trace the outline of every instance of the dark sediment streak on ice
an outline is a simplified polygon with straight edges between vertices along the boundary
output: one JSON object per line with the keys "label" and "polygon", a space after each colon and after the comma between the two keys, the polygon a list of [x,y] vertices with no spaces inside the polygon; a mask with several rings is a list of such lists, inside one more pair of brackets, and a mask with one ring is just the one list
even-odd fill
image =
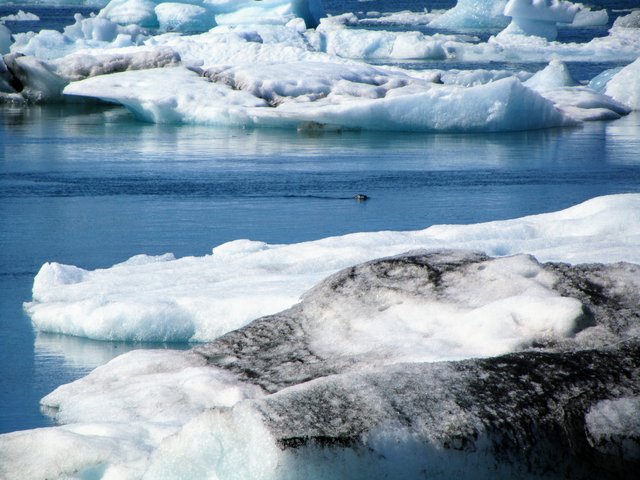
{"label": "dark sediment streak on ice", "polygon": [[602,400],[639,397],[640,393],[640,342],[637,337],[640,320],[639,266],[630,264],[592,265],[542,264],[543,269],[556,275],[555,291],[581,301],[583,314],[577,322],[575,336],[545,339],[523,346],[520,352],[491,358],[431,363],[385,363],[385,354],[367,353],[361,355],[323,356],[313,348],[314,314],[343,296],[375,305],[387,290],[436,299],[447,297],[447,276],[483,267],[492,258],[468,251],[414,252],[366,263],[338,272],[307,293],[301,303],[279,314],[268,316],[196,350],[213,365],[231,372],[244,381],[258,385],[271,395],[252,402],[280,448],[288,454],[290,464],[285,470],[357,478],[447,478],[452,475],[468,478],[544,477],[549,478],[632,478],[640,468],[640,437],[620,435],[599,436],[590,431],[585,419],[589,411]]}

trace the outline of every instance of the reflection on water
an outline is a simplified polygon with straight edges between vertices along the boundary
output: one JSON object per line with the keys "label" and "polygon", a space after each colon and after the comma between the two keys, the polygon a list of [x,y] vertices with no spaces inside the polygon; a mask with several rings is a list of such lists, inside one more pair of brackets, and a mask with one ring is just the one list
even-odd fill
{"label": "reflection on water", "polygon": [[54,356],[64,362],[65,367],[75,370],[87,372],[107,362],[120,355],[136,349],[176,349],[185,350],[191,347],[187,344],[176,344],[141,342],[136,343],[130,342],[104,342],[57,334],[37,333],[35,339],[35,350],[36,364],[41,363],[44,369]]}

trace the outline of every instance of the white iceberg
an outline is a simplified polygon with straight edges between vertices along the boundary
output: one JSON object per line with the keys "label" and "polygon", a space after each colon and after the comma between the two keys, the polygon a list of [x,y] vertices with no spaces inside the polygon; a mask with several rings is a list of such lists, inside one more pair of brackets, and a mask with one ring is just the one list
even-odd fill
{"label": "white iceberg", "polygon": [[607,95],[635,110],[640,110],[640,58],[629,65],[623,68],[618,72],[614,74],[606,84],[605,91]]}
{"label": "white iceberg", "polygon": [[508,27],[503,31],[503,34],[516,35],[532,35],[546,38],[551,41],[556,39],[557,35],[557,23],[572,23],[579,10],[578,6],[570,2],[562,0],[509,0],[504,9],[504,15],[513,19]]}
{"label": "white iceberg", "polygon": [[18,12],[14,14],[7,15],[0,17],[0,22],[5,21],[15,21],[13,22],[20,21],[18,22],[27,21],[33,22],[41,20],[38,16],[30,12],[26,12],[22,10],[18,10]]}
{"label": "white iceberg", "polygon": [[327,275],[355,263],[421,248],[456,248],[473,249],[500,256],[528,252],[545,261],[591,262],[640,261],[640,195],[629,194],[597,198],[560,212],[504,221],[464,226],[441,225],[414,232],[361,233],[290,245],[271,245],[243,240],[217,246],[209,256],[174,259],[170,257],[142,257],[105,269],[90,271],[54,263],[45,263],[34,280],[33,300],[24,305],[37,330],[109,340],[207,341],[240,327],[256,317],[284,309],[295,303],[301,294]]}

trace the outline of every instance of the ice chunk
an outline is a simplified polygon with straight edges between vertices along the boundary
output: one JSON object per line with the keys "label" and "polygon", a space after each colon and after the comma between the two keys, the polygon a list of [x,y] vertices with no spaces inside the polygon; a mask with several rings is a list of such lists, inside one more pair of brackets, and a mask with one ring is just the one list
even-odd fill
{"label": "ice chunk", "polygon": [[58,280],[50,274],[50,266],[45,265],[34,279],[33,300],[24,306],[38,330],[56,332],[98,339],[116,339],[163,340],[165,332],[172,332],[175,341],[204,341],[213,339],[262,315],[279,311],[294,304],[302,293],[326,276],[350,265],[379,257],[397,254],[418,248],[472,248],[493,255],[507,255],[523,252],[533,253],[543,260],[578,262],[625,260],[640,263],[640,195],[629,194],[597,198],[563,211],[513,220],[464,226],[442,225],[415,232],[361,233],[290,245],[268,245],[256,242],[232,242],[216,248],[211,256],[189,257],[139,265],[123,264],[82,274],[82,282],[68,283],[68,274]]}
{"label": "ice chunk", "polygon": [[581,4],[576,4],[580,8],[576,14],[570,26],[573,27],[580,27],[603,26],[607,25],[609,21],[609,15],[605,9],[599,10],[594,10]]}
{"label": "ice chunk", "polygon": [[618,101],[626,105],[634,110],[640,110],[640,57],[637,60],[623,68],[617,73],[607,82],[605,90],[606,94]]}
{"label": "ice chunk", "polygon": [[539,71],[531,78],[524,82],[524,85],[539,91],[562,87],[575,86],[579,84],[574,80],[565,64],[558,60],[552,60],[547,67]]}
{"label": "ice chunk", "polygon": [[106,7],[100,11],[99,16],[121,25],[127,25],[134,24],[142,27],[155,28],[159,26],[157,17],[155,12],[156,4],[153,0],[111,0]]}
{"label": "ice chunk", "polygon": [[509,20],[503,15],[503,10],[508,0],[458,0],[455,7],[454,7],[435,19],[430,23],[430,27],[436,28],[453,29],[474,29],[503,28],[508,24]]}
{"label": "ice chunk", "polygon": [[621,103],[602,93],[597,92],[590,88],[580,87],[572,77],[565,64],[557,60],[552,60],[546,68],[538,72],[524,83],[528,87],[540,92],[546,98],[550,99],[560,110],[581,121],[604,120],[616,119],[628,114],[632,110]]}
{"label": "ice chunk", "polygon": [[167,2],[158,4],[155,8],[155,11],[161,31],[176,31],[188,33],[199,32],[203,32],[208,30],[215,26],[215,17],[209,10],[197,5],[178,3]]}
{"label": "ice chunk", "polygon": [[557,36],[557,23],[572,23],[580,7],[570,2],[561,0],[509,0],[504,9],[504,15],[512,18],[511,24],[503,31],[506,34],[533,35],[546,38],[548,40],[554,40]]}
{"label": "ice chunk", "polygon": [[558,87],[560,88],[545,89],[541,94],[550,100],[561,110],[574,118],[582,121],[605,120],[611,120],[619,118],[630,113],[631,109],[625,105],[602,93],[596,92],[589,88],[583,87]]}
{"label": "ice chunk", "polygon": [[4,24],[0,23],[0,55],[6,54],[10,51],[10,47],[13,42],[11,32]]}
{"label": "ice chunk", "polygon": [[12,14],[0,17],[0,22],[5,21],[25,21],[36,22],[40,20],[38,16],[32,13],[23,11],[24,10],[18,10],[17,14]]}
{"label": "ice chunk", "polygon": [[439,60],[448,58],[450,55],[447,50],[448,43],[460,41],[460,37],[449,35],[440,35],[430,36],[417,32],[390,32],[379,30],[348,29],[323,20],[317,30],[321,35],[322,39],[323,51],[336,56],[348,58],[375,59],[380,58],[403,59],[430,59]]}

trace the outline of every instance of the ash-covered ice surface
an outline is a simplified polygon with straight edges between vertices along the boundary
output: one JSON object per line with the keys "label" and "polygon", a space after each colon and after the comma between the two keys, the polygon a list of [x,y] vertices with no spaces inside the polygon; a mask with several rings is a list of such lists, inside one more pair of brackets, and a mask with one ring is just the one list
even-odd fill
{"label": "ash-covered ice surface", "polygon": [[421,250],[355,265],[334,274],[306,293],[300,303],[275,315],[266,316],[189,352],[140,350],[124,354],[72,384],[63,385],[42,400],[43,405],[63,426],[0,435],[0,472],[3,478],[398,478],[634,478],[640,457],[638,421],[640,392],[640,265],[630,263],[592,264],[541,263],[528,254],[497,258],[466,250]]}
{"label": "ash-covered ice surface", "polygon": [[[0,29],[0,99],[7,102],[49,102],[97,100],[124,106],[139,120],[158,123],[193,123],[227,127],[262,127],[296,129],[350,129],[432,132],[491,132],[575,126],[584,121],[616,119],[637,108],[638,81],[627,72],[610,73],[611,88],[593,88],[588,82],[603,70],[581,79],[585,84],[565,84],[566,76],[554,66],[557,62],[592,62],[628,64],[640,57],[640,30],[634,21],[634,11],[616,11],[615,20],[604,10],[560,0],[461,1],[451,9],[428,12],[348,12],[338,15],[326,15],[320,0],[251,0],[160,2],[141,0],[112,0],[94,16],[75,15],[75,21],[61,32],[49,29],[12,34],[3,24]],[[524,81],[534,73],[516,66],[553,62],[544,74],[552,88],[535,88]],[[606,28],[586,41],[559,40],[559,29]],[[448,62],[458,64],[499,63],[508,68],[489,72],[478,67],[458,72],[440,66]],[[407,61],[422,62],[418,69],[393,64]]]}

